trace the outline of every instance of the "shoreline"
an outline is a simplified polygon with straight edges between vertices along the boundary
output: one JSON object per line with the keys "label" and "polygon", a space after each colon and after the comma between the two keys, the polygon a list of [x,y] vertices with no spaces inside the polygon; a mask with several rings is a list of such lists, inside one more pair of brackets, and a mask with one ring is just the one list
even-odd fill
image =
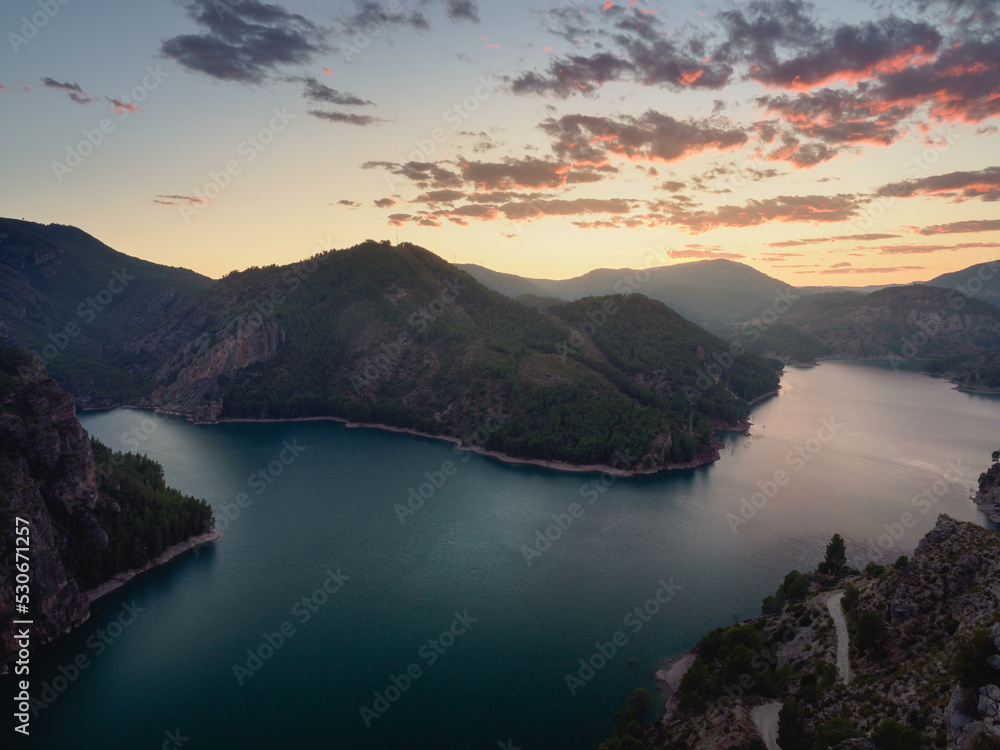
{"label": "shoreline", "polygon": [[162,566],[176,557],[186,552],[214,541],[221,538],[221,534],[214,530],[187,539],[170,546],[155,558],[149,561],[142,567],[119,572],[109,579],[95,588],[82,592],[90,605],[121,587],[138,576],[154,568]]}

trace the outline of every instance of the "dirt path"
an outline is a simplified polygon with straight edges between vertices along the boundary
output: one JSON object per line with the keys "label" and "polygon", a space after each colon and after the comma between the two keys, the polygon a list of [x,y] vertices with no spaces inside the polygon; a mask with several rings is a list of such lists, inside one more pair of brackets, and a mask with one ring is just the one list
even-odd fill
{"label": "dirt path", "polygon": [[849,637],[846,622],[841,605],[842,592],[838,592],[830,597],[827,602],[828,609],[836,627],[837,637],[837,666],[842,680],[845,684],[849,684],[851,680],[849,657]]}
{"label": "dirt path", "polygon": [[779,714],[782,706],[781,702],[771,702],[752,709],[751,716],[768,750],[782,750],[777,742]]}

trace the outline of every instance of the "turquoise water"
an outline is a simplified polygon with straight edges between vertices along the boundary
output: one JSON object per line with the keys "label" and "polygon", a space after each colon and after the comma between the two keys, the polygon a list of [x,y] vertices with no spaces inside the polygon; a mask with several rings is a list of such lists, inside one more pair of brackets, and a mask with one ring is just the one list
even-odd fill
{"label": "turquoise water", "polygon": [[[326,422],[193,425],[178,419],[121,409],[80,415],[85,428],[113,448],[140,449],[163,464],[169,484],[210,501],[225,526],[223,540],[149,573],[96,604],[87,624],[35,654],[33,691],[38,698],[43,681],[64,688],[33,722],[31,746],[106,748],[497,748],[500,741],[524,748],[591,748],[610,733],[614,712],[637,685],[648,685],[662,661],[691,647],[706,629],[754,614],[790,568],[813,569],[834,531],[846,536],[850,562],[889,561],[911,550],[941,512],[981,522],[968,490],[1000,442],[1000,399],[964,394],[924,375],[831,361],[811,370],[788,370],[779,395],[755,407],[750,435],[727,435],[722,461],[696,470],[601,483],[599,475],[561,473],[455,452],[449,443]],[[571,691],[565,676],[614,642],[615,654]],[[524,549],[551,525],[554,541],[527,564]],[[401,520],[396,507],[425,484],[423,505]],[[81,654],[88,665],[69,680]]]}

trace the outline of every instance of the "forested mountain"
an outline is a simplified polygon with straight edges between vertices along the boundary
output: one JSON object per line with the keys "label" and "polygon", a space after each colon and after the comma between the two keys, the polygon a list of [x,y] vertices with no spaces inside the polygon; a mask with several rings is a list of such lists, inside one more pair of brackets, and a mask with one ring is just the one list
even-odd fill
{"label": "forested mountain", "polygon": [[[130,404],[160,408],[198,419],[328,416],[414,429],[522,458],[649,471],[714,459],[713,426],[742,424],[749,412],[748,402],[777,389],[778,375],[771,363],[749,352],[732,357],[728,345],[659,303],[640,296],[641,281],[618,282],[615,296],[528,307],[489,290],[441,258],[413,245],[369,242],[346,250],[325,252],[295,266],[252,268],[217,280],[128,258],[74,228],[6,221],[1,258],[15,273],[5,288],[0,316],[6,338],[49,359],[54,373],[84,406]],[[105,286],[100,310],[78,324],[78,298],[99,282]]]}
{"label": "forested mountain", "polygon": [[142,379],[143,363],[124,356],[124,343],[180,308],[188,300],[208,289],[214,281],[189,270],[158,265],[117,252],[76,227],[55,224],[45,225],[11,219],[0,219],[0,341],[38,353],[54,378],[71,390],[80,405],[105,403],[143,394],[149,384]]}
{"label": "forested mountain", "polygon": [[1000,262],[996,261],[978,264],[955,272],[943,274],[925,283],[928,286],[932,286],[958,290],[965,296],[969,296],[1000,306]]}
{"label": "forested mountain", "polygon": [[848,293],[829,293],[807,297],[780,320],[819,341],[832,356],[854,358],[874,358],[931,359],[978,353],[1000,346],[1000,309],[979,300],[965,297],[949,289],[917,285],[887,288],[864,296]]}
{"label": "forested mountain", "polygon": [[748,415],[748,401],[777,389],[778,376],[771,363],[748,353],[721,367],[716,360],[729,346],[659,303],[634,294],[588,299],[539,311],[495,293],[430,252],[412,245],[369,242],[346,250],[326,253],[291,268],[267,267],[229,275],[198,300],[133,345],[166,363],[155,374],[159,386],[145,403],[199,418],[284,418],[328,415],[440,434],[516,457],[585,465],[629,464],[618,468],[647,471],[714,458],[712,425],[740,423]]}

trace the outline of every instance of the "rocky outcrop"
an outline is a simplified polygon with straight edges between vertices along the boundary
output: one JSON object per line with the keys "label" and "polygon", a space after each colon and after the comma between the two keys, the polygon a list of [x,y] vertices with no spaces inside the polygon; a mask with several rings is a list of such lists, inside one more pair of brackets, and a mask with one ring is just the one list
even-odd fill
{"label": "rocky outcrop", "polygon": [[[87,620],[90,603],[104,590],[197,544],[209,542],[218,536],[211,528],[211,510],[203,502],[171,494],[161,481],[145,484],[142,495],[125,490],[137,474],[120,474],[141,461],[156,465],[148,459],[114,454],[100,445],[101,467],[95,466],[95,447],[76,417],[74,400],[49,377],[39,360],[0,344],[0,610],[1,674],[16,651],[13,620],[32,619],[31,645],[43,645]],[[161,543],[175,545],[163,551],[160,542],[150,542],[142,522],[153,526],[169,516],[180,524]],[[133,547],[139,541],[138,551],[129,554],[129,560],[139,563],[136,570],[122,572],[113,565],[96,567],[98,559],[120,560],[114,556]],[[17,610],[24,603],[15,597],[16,576],[26,573],[15,566],[27,564],[28,611]],[[120,512],[123,522],[107,526],[115,535],[111,540],[99,520]],[[15,543],[15,529],[25,527],[29,530],[27,549]],[[111,583],[85,593],[77,579],[94,586],[110,575]],[[115,469],[104,462],[104,455],[113,456]],[[166,495],[173,504],[164,505]],[[141,503],[142,513],[134,512]]]}
{"label": "rocky outcrop", "polygon": [[[748,640],[747,630],[758,634],[764,647],[743,654],[750,669],[741,677],[734,658],[720,661],[695,650],[707,666],[703,682],[681,683],[681,690],[696,691],[686,699],[695,709],[681,709],[683,702],[673,698],[650,746],[682,742],[691,750],[748,745],[755,736],[740,729],[719,737],[712,727],[738,727],[741,714],[765,701],[792,702],[802,710],[799,736],[813,737],[823,726],[846,718],[861,737],[837,745],[843,748],[872,748],[877,729],[887,717],[899,724],[894,731],[921,735],[924,747],[961,750],[1000,748],[1000,533],[941,515],[910,557],[888,567],[873,565],[836,583],[829,576],[811,575],[814,593],[780,613],[768,615],[706,637],[699,646],[718,652],[730,637]],[[852,681],[847,685],[837,680],[835,627],[825,605],[831,594],[816,587],[832,587],[834,593],[852,591],[847,612]],[[873,613],[881,617],[878,636],[867,629],[868,646],[861,647],[862,618],[870,625]],[[745,627],[741,634],[727,632]]]}
{"label": "rocky outcrop", "polygon": [[271,319],[256,312],[240,314],[217,334],[202,333],[178,351],[176,355],[156,373],[155,380],[161,384],[151,396],[151,404],[163,410],[188,415],[195,421],[215,421],[222,412],[223,402],[219,390],[219,378],[228,376],[253,364],[274,358],[285,339],[284,331]]}
{"label": "rocky outcrop", "polygon": [[[29,552],[31,617],[34,621],[33,633],[36,643],[46,643],[84,621],[89,613],[88,602],[67,572],[59,556],[66,541],[53,523],[50,508],[80,509],[81,515],[89,518],[93,544],[106,544],[108,539],[91,513],[98,501],[97,479],[89,438],[76,418],[73,399],[48,378],[41,364],[27,361],[20,364],[13,383],[9,374],[7,388],[0,387],[0,518],[4,519],[0,539],[0,559],[6,559],[13,548],[13,528],[17,517],[27,519],[31,530]],[[5,655],[13,651],[10,623],[16,619],[12,568],[5,568],[0,574],[0,621],[3,625],[2,638]]]}
{"label": "rocky outcrop", "polygon": [[974,498],[975,502],[981,511],[994,523],[1000,523],[1000,463],[995,463],[980,477],[979,489]]}

